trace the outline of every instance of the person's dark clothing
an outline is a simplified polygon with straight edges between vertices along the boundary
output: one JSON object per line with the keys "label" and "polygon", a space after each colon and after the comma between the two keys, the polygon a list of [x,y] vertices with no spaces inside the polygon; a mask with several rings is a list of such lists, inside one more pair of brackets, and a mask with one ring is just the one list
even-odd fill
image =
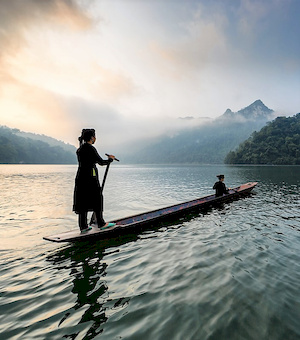
{"label": "person's dark clothing", "polygon": [[81,230],[86,228],[86,215],[88,211],[94,211],[98,219],[97,221],[99,226],[105,224],[102,216],[103,208],[103,201],[102,190],[100,185],[96,163],[102,165],[106,165],[112,161],[108,160],[103,160],[100,156],[95,148],[90,143],[85,143],[76,151],[79,165],[75,181],[74,198],[73,211],[80,215],[79,218],[79,226]]}
{"label": "person's dark clothing", "polygon": [[218,181],[214,184],[213,189],[217,190],[216,191],[216,197],[223,196],[223,194],[228,194],[228,190],[225,185],[222,181]]}

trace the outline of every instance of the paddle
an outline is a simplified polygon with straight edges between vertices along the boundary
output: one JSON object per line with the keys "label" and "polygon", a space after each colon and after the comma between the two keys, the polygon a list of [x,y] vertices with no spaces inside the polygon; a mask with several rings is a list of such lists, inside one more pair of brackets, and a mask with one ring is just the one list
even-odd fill
{"label": "paddle", "polygon": [[[103,191],[103,190],[106,179],[110,165],[110,163],[107,164],[107,165],[103,179],[102,186],[101,185],[102,189],[102,193]],[[112,155],[107,154],[105,155],[109,157],[109,158],[113,158],[114,160],[119,161],[118,159],[113,156],[114,157],[111,157]]]}
{"label": "paddle", "polygon": [[[101,192],[103,192],[104,187],[106,179],[110,165],[111,162],[107,164],[103,179],[101,187]],[[96,220],[94,211],[91,217],[90,224],[90,225],[94,223]],[[112,158],[117,161],[119,161],[115,156],[107,154],[105,154],[107,157]]]}

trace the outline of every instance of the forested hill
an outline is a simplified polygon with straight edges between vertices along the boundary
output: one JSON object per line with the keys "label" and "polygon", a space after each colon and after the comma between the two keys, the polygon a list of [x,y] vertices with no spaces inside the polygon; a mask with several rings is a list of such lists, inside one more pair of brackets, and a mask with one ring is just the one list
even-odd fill
{"label": "forested hill", "polygon": [[[26,133],[22,133],[20,130],[7,128],[7,127],[0,126],[0,163],[5,164],[16,164],[20,163],[31,164],[74,164],[77,162],[76,157],[76,148],[59,141],[55,141],[52,137],[48,139],[52,141],[52,145],[49,144],[39,139],[38,135],[29,134],[26,138]],[[44,140],[48,137],[44,136]],[[24,137],[20,136],[23,134]]]}
{"label": "forested hill", "polygon": [[12,132],[17,136],[27,138],[44,142],[50,145],[51,146],[59,146],[66,151],[73,153],[77,150],[76,149],[74,146],[74,145],[67,144],[61,141],[56,139],[42,134],[38,134],[27,132],[21,131],[18,129],[12,129]]}
{"label": "forested hill", "polygon": [[226,156],[225,161],[226,164],[261,164],[284,165],[300,165],[300,112],[298,114],[292,117],[279,117],[269,123],[258,132],[254,132],[251,137],[241,144],[236,151],[232,151]]}

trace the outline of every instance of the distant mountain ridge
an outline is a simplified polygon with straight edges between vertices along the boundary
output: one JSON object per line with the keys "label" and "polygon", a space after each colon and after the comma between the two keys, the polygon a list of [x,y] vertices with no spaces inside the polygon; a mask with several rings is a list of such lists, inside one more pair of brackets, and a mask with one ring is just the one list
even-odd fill
{"label": "distant mountain ridge", "polygon": [[212,120],[208,120],[202,124],[196,126],[183,129],[173,136],[162,136],[145,145],[138,150],[135,149],[134,153],[130,153],[124,154],[123,159],[129,163],[160,164],[198,163],[203,164],[222,164],[228,152],[235,149],[255,131],[259,130],[269,121],[274,117],[274,111],[270,109],[260,100],[256,100],[255,102],[237,112],[227,109],[224,114]]}
{"label": "distant mountain ridge", "polygon": [[77,163],[76,154],[76,148],[73,146],[46,136],[23,132],[18,129],[12,129],[4,126],[0,126],[0,163],[5,164],[73,164]]}
{"label": "distant mountain ridge", "polygon": [[234,112],[229,108],[220,116],[214,119],[207,117],[198,117],[196,118],[192,116],[179,117],[180,120],[196,120],[205,122],[222,119],[238,119],[243,118],[249,120],[255,120],[259,119],[266,120],[270,120],[274,118],[274,110],[270,109],[259,99],[254,102],[248,106],[236,112]]}
{"label": "distant mountain ridge", "polygon": [[74,153],[76,150],[76,148],[72,145],[56,139],[45,135],[43,134],[36,134],[22,131],[18,129],[12,129],[12,133],[20,137],[29,138],[33,140],[43,141],[51,146],[59,146],[66,151]]}
{"label": "distant mountain ridge", "polygon": [[[274,111],[270,109],[259,99],[248,106],[236,112],[228,109],[220,116],[214,119],[189,117],[179,118],[182,123],[177,131],[170,136],[163,135],[146,141],[136,140],[134,144],[120,146],[119,155],[125,163],[150,164],[180,164],[184,163],[191,164],[221,164],[228,153],[238,148],[239,144],[249,138],[254,131],[258,131],[269,121],[274,118]],[[0,163],[26,163],[73,164],[77,163],[75,146],[63,142],[47,136],[24,132],[19,130],[0,126]]]}

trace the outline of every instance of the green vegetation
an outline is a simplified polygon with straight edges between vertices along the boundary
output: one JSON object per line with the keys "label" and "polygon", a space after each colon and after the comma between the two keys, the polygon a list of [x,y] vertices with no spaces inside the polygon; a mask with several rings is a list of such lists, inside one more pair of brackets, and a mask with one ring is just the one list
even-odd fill
{"label": "green vegetation", "polygon": [[224,161],[227,164],[261,164],[284,165],[300,165],[300,112],[298,114],[292,117],[279,117],[269,123],[258,132],[254,132],[251,137],[241,144],[236,151],[229,152]]}
{"label": "green vegetation", "polygon": [[74,149],[74,153],[65,150],[60,146],[52,146],[42,141],[21,137],[15,134],[19,132],[18,130],[0,126],[0,163],[9,164],[25,163],[28,164],[74,164],[77,162],[75,152],[75,146]]}

